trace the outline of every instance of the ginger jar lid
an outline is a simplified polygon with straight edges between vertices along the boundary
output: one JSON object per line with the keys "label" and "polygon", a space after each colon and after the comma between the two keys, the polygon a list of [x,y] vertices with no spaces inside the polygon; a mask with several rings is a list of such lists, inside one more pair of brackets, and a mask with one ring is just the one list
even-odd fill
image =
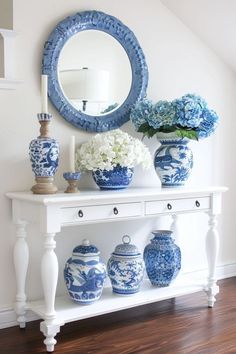
{"label": "ginger jar lid", "polygon": [[138,256],[141,254],[138,249],[135,245],[130,243],[131,241],[131,240],[130,236],[126,235],[125,234],[122,238],[122,241],[123,243],[116,246],[114,252],[112,253],[113,255],[124,256]]}
{"label": "ginger jar lid", "polygon": [[84,239],[81,245],[77,246],[73,249],[73,256],[84,256],[82,257],[91,256],[97,256],[101,253],[100,252],[96,246],[90,244],[90,242],[88,239]]}

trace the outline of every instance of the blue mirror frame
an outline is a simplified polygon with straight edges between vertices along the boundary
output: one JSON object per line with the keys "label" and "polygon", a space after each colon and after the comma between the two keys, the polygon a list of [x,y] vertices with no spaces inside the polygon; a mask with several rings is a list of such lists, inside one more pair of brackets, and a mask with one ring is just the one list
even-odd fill
{"label": "blue mirror frame", "polygon": [[[42,67],[42,73],[48,75],[48,94],[51,101],[60,114],[70,123],[76,127],[83,130],[97,132],[102,132],[118,128],[129,120],[130,110],[133,105],[139,100],[145,97],[148,80],[148,71],[144,54],[137,39],[132,31],[120,21],[114,17],[98,11],[84,11],[68,17],[60,22],[51,33],[44,47]],[[132,73],[132,81],[129,93],[125,101],[114,111],[105,115],[99,116],[93,116],[87,115],[73,107],[64,95],[58,80],[58,62],[59,56],[63,47],[69,38],[81,31],[93,29],[103,31],[115,38],[122,46],[126,52],[130,62]]]}

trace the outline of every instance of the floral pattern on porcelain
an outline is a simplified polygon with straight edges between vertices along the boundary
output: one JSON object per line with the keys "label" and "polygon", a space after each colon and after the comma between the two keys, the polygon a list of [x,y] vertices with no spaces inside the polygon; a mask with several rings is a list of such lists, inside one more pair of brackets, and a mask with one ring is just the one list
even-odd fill
{"label": "floral pattern on porcelain", "polygon": [[172,281],[176,278],[181,268],[181,253],[180,249],[174,242],[171,236],[173,231],[161,230],[158,231],[153,231],[154,238],[150,241],[152,242],[146,246],[144,250],[144,258],[147,274],[152,284],[153,285],[162,287],[169,286]]}
{"label": "floral pattern on porcelain", "polygon": [[66,285],[70,296],[74,301],[79,303],[86,304],[90,303],[99,299],[102,293],[104,282],[106,275],[105,267],[98,264],[98,262],[93,261],[85,262],[77,260],[73,260],[70,258],[67,262],[64,272],[64,276],[66,281]]}
{"label": "floral pattern on porcelain", "polygon": [[142,260],[119,260],[114,258],[108,262],[108,274],[110,278],[113,288],[113,292],[120,294],[132,294],[138,292],[140,289],[140,284],[143,278],[144,265]]}
{"label": "floral pattern on porcelain", "polygon": [[68,259],[65,266],[64,273],[64,277],[69,294],[72,300],[78,303],[83,304],[89,304],[99,299],[102,293],[106,276],[106,269],[105,265],[100,261],[99,254],[100,253],[96,247],[90,244],[88,240],[84,240],[82,245],[76,247],[73,251],[72,257]]}
{"label": "floral pattern on porcelain", "polygon": [[65,172],[63,173],[63,177],[67,180],[79,180],[81,175],[81,173],[77,171],[78,172]]}
{"label": "floral pattern on porcelain", "polygon": [[[125,295],[133,294],[139,291],[141,282],[143,278],[144,270],[144,262],[142,257],[135,245],[130,244],[130,239],[127,235],[123,237],[123,244],[117,246],[111,256],[108,262],[108,275],[110,279],[114,293]],[[126,242],[124,237],[129,238]]]}
{"label": "floral pattern on porcelain", "polygon": [[188,178],[191,172],[193,165],[193,155],[191,149],[187,146],[188,140],[186,139],[173,139],[169,140],[168,139],[164,140],[160,140],[161,145],[156,151],[154,158],[154,165],[156,172],[160,179],[163,187],[173,187],[180,186],[184,185]]}
{"label": "floral pattern on porcelain", "polygon": [[92,172],[92,173],[94,180],[99,187],[99,188],[103,190],[116,189],[122,189],[127,188],[131,181],[133,176],[133,168],[125,167],[123,167],[119,165],[117,165],[111,170],[103,170],[99,169],[95,171]]}
{"label": "floral pattern on porcelain", "polygon": [[59,153],[59,146],[58,142],[54,139],[48,138],[38,138],[31,141],[29,148],[30,159],[32,165],[32,169],[36,177],[53,177],[58,167]]}

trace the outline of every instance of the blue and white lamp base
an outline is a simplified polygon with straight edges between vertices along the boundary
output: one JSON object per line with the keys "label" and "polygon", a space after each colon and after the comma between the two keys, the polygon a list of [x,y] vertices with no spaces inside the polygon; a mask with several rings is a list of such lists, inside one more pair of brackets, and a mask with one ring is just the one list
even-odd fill
{"label": "blue and white lamp base", "polygon": [[35,194],[43,194],[41,195],[48,194],[55,194],[58,190],[54,183],[54,178],[52,177],[38,177],[36,176],[35,178],[36,184],[32,186],[31,191]]}
{"label": "blue and white lamp base", "polygon": [[55,173],[58,167],[59,153],[59,145],[57,141],[49,137],[48,126],[51,120],[52,115],[47,113],[38,113],[38,120],[40,124],[40,136],[32,140],[29,147],[29,152],[32,169],[35,175],[35,179],[36,183],[30,190],[35,194],[54,194],[57,192],[57,188],[53,182]]}

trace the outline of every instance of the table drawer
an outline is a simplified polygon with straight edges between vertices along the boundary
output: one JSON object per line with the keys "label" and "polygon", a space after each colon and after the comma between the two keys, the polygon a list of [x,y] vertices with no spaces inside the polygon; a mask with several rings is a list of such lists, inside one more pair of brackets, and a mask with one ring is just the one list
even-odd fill
{"label": "table drawer", "polygon": [[62,223],[76,223],[80,222],[101,220],[114,219],[129,217],[142,216],[142,204],[138,202],[132,203],[122,203],[105,205],[91,206],[81,206],[69,208],[62,208]]}
{"label": "table drawer", "polygon": [[199,198],[192,198],[173,200],[150,201],[145,203],[145,214],[147,215],[167,213],[181,212],[201,210],[209,209],[210,207],[210,197],[201,197]]}

